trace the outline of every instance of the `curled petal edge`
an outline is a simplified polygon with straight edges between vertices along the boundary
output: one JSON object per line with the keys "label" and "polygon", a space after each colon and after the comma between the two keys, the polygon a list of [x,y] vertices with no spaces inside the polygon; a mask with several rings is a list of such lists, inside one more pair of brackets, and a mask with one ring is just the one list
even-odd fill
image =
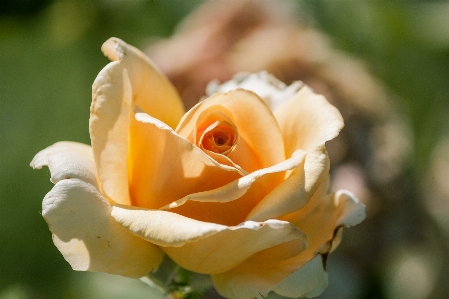
{"label": "curled petal edge", "polygon": [[[114,206],[111,214],[114,219],[133,234],[149,242],[159,245],[172,259],[183,267],[196,272],[208,274],[223,272],[234,267],[253,254],[270,247],[286,242],[297,239],[307,243],[307,238],[303,232],[287,221],[269,220],[262,222],[247,221],[235,226],[227,226],[195,220],[178,214],[166,211],[141,209],[132,207]],[[229,252],[233,252],[230,258]]]}
{"label": "curled petal edge", "polygon": [[292,170],[302,164],[305,157],[305,152],[299,150],[294,153],[292,157],[284,161],[270,167],[258,170],[242,177],[222,187],[207,191],[191,194],[169,204],[161,208],[164,209],[168,209],[175,208],[184,204],[188,201],[207,202],[215,202],[226,203],[237,199],[243,196],[259,178],[267,174],[283,172],[288,170]]}
{"label": "curled petal edge", "polygon": [[249,214],[246,218],[256,221],[262,221],[266,219],[275,218],[297,211],[305,206],[328,174],[330,166],[329,159],[325,146],[318,147],[312,151],[307,153],[304,161],[296,168],[292,172],[286,179],[259,202]]}
{"label": "curled petal edge", "polygon": [[77,178],[89,183],[97,187],[98,186],[95,165],[93,158],[92,149],[90,146],[81,143],[64,141],[66,142],[58,142],[44,149],[37,153],[29,165],[35,169],[40,169],[44,166],[48,166],[51,174],[50,181],[55,184],[64,179],[73,178]]}

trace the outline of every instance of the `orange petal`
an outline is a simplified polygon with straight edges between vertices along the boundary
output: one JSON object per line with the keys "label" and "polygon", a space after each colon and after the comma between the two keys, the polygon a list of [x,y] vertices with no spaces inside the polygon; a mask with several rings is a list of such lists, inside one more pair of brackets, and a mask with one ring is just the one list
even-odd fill
{"label": "orange petal", "polygon": [[299,210],[305,206],[326,177],[329,171],[329,160],[325,146],[321,146],[316,149],[308,153],[303,164],[294,169],[290,176],[280,184],[264,198],[254,208],[247,217],[246,220],[262,221],[268,219],[275,219],[279,217]]}
{"label": "orange petal", "polygon": [[131,204],[128,192],[127,170],[128,144],[128,129],[132,103],[136,103],[148,113],[175,127],[183,114],[183,106],[175,90],[165,77],[159,72],[145,55],[135,48],[116,38],[111,38],[103,44],[102,50],[113,62],[107,65],[99,74],[93,83],[91,113],[89,126],[92,146],[98,175],[104,195],[116,202],[123,204]]}
{"label": "orange petal", "polygon": [[218,188],[190,194],[178,200],[171,203],[163,208],[172,209],[171,211],[177,213],[202,221],[219,223],[227,225],[235,225],[245,220],[248,214],[258,203],[263,198],[272,191],[274,187],[280,184],[285,176],[285,172],[301,165],[304,158],[304,153],[299,151],[298,154],[273,166],[253,172]]}
{"label": "orange petal", "polygon": [[[238,161],[233,160],[238,158],[257,161],[261,165],[257,169],[263,168],[277,164],[285,159],[284,150],[284,141],[275,118],[270,110],[263,101],[255,93],[241,89],[237,89],[223,94],[215,94],[198,104],[186,113],[176,129],[177,133],[190,140],[196,128],[197,120],[203,112],[210,109],[211,113],[216,110],[225,114],[232,122],[237,127],[240,138],[239,142],[246,146],[241,146],[241,152],[237,152],[238,144],[233,157],[228,156],[237,164],[241,166]],[[256,170],[254,169],[249,170],[241,167],[249,172]]]}
{"label": "orange petal", "polygon": [[151,209],[157,209],[190,194],[200,191],[213,189],[226,184],[240,177],[240,171],[233,167],[219,164],[200,149],[175,133],[172,129],[162,122],[144,113],[136,113],[130,124],[129,147],[129,157],[128,161],[130,194],[132,199],[133,205]]}
{"label": "orange petal", "polygon": [[315,94],[308,86],[303,86],[295,96],[279,106],[274,113],[280,127],[285,143],[285,154],[288,157],[298,149],[309,151],[336,137],[344,125],[342,116],[336,108],[330,104],[323,96]]}

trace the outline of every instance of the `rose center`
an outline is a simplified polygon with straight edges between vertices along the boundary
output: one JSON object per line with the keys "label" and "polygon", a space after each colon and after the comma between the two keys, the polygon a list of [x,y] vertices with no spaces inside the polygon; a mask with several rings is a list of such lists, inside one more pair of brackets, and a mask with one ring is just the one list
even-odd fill
{"label": "rose center", "polygon": [[225,155],[230,152],[237,141],[237,136],[236,127],[226,121],[217,121],[207,127],[202,134],[199,143],[200,147],[206,150],[216,153]]}

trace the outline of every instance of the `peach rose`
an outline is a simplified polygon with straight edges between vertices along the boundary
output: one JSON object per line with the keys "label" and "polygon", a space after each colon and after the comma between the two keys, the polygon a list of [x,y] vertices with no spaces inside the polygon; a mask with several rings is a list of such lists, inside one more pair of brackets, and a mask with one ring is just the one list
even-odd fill
{"label": "peach rose", "polygon": [[325,142],[335,137],[343,126],[343,120],[338,110],[306,86],[298,84],[294,96],[277,103],[273,111],[256,93],[240,88],[223,93],[216,93],[199,103],[186,113],[175,89],[144,54],[116,38],[110,38],[101,49],[112,61],[98,75],[93,85],[93,97],[89,127],[92,146],[71,142],[59,142],[38,153],[30,164],[33,168],[49,167],[54,188],[44,197],[42,214],[49,226],[55,244],[74,270],[99,271],[131,277],[141,277],[157,269],[165,254],[182,267],[192,271],[210,275],[218,292],[225,297],[239,299],[266,296],[270,290],[287,297],[314,296],[320,294],[327,285],[327,275],[323,267],[324,257],[339,244],[342,228],[360,223],[365,218],[365,209],[352,194],[346,191],[327,194],[329,165]]}

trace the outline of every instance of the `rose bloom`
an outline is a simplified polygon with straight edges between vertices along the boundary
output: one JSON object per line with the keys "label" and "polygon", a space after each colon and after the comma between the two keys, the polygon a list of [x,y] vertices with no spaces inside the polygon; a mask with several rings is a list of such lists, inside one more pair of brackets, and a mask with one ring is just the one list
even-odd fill
{"label": "rose bloom", "polygon": [[101,49],[111,61],[99,74],[93,84],[93,96],[89,126],[91,146],[73,142],[59,142],[39,152],[30,164],[35,168],[49,166],[54,187],[43,200],[43,215],[53,235],[53,241],[73,269],[111,273],[131,277],[141,277],[158,268],[165,254],[182,267],[195,272],[211,275],[215,288],[223,297],[239,299],[266,296],[271,290],[286,297],[317,296],[327,286],[326,257],[340,243],[342,228],[360,223],[365,218],[365,207],[347,190],[328,194],[329,160],[324,142],[337,136],[343,125],[343,120],[338,110],[306,86],[299,83],[287,88],[271,77],[269,87],[279,93],[261,99],[256,93],[239,87],[224,93],[215,93],[186,112],[175,89],[142,52],[118,39],[110,38]]}

